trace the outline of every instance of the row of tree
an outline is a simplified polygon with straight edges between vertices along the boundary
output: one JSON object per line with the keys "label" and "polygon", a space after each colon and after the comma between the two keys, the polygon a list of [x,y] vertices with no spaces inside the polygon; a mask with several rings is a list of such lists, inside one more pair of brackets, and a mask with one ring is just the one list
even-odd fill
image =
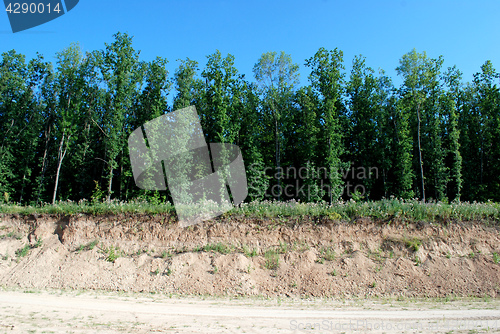
{"label": "row of tree", "polygon": [[[0,189],[3,199],[23,203],[53,202],[60,199],[112,199],[129,200],[138,196],[151,196],[134,184],[126,140],[132,131],[148,121],[170,111],[193,105],[197,108],[207,141],[233,143],[241,148],[247,170],[250,199],[276,198],[282,200],[293,198],[309,201],[345,199],[349,197],[375,199],[391,196],[443,200],[500,200],[500,93],[497,85],[499,77],[490,61],[486,61],[471,83],[463,84],[461,72],[455,67],[443,69],[443,57],[435,59],[414,50],[402,56],[396,73],[403,79],[401,87],[396,87],[381,69],[378,73],[366,65],[363,56],[354,57],[351,73],[345,73],[343,51],[320,49],[304,63],[310,70],[308,85],[299,87],[299,66],[285,53],[268,52],[263,54],[253,68],[255,81],[248,81],[234,66],[234,57],[216,52],[208,56],[206,66],[201,71],[197,62],[189,59],[181,60],[172,78],[166,69],[167,59],[159,57],[149,62],[141,61],[128,34],[116,33],[113,42],[103,49],[83,54],[76,43],[57,54],[55,67],[40,55],[28,61],[14,50],[3,53],[0,62],[0,131],[3,135],[0,146]],[[173,104],[169,105],[168,94],[173,94]]]}

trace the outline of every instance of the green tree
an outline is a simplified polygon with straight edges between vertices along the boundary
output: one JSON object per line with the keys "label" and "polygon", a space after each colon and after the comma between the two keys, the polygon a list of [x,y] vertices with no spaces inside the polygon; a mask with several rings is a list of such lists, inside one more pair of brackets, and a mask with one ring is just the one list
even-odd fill
{"label": "green tree", "polygon": [[196,78],[198,70],[198,63],[195,61],[188,58],[185,60],[179,60],[180,64],[176,71],[174,75],[175,88],[177,93],[174,99],[173,106],[173,110],[178,110],[189,106],[194,105],[194,101],[196,92],[195,91],[196,87],[200,85],[199,81],[200,80]]}
{"label": "green tree", "polygon": [[278,195],[278,200],[281,200],[281,181],[282,177],[281,170],[282,153],[285,142],[284,133],[291,117],[290,111],[292,102],[293,94],[299,82],[299,66],[292,62],[292,57],[281,50],[279,56],[277,52],[267,52],[261,55],[258,61],[253,68],[254,75],[259,89],[259,94],[261,98],[261,111],[264,115],[264,119],[269,129],[273,128],[275,152],[275,156],[277,185],[279,190]]}
{"label": "green tree", "polygon": [[458,121],[459,113],[461,109],[461,104],[462,94],[461,85],[462,73],[453,65],[443,76],[443,80],[447,86],[447,91],[443,91],[440,104],[442,105],[444,116],[446,120],[446,127],[445,136],[447,151],[447,159],[450,172],[450,181],[448,193],[454,200],[460,200],[461,193],[463,185],[462,170],[462,156],[460,150],[460,133]]}
{"label": "green tree", "polygon": [[79,45],[75,44],[56,54],[56,57],[58,66],[56,70],[57,74],[55,80],[54,92],[57,96],[55,115],[55,140],[58,140],[57,147],[56,170],[52,200],[53,205],[56,200],[60,175],[63,161],[75,138],[80,132],[79,126],[81,125],[81,109],[83,98],[83,91],[85,83],[81,74],[80,69],[82,58],[82,54]]}
{"label": "green tree", "polygon": [[104,113],[101,117],[102,124],[102,128],[106,136],[105,150],[106,154],[107,184],[107,194],[106,199],[109,201],[113,192],[112,188],[114,173],[118,167],[118,157],[126,143],[127,134],[127,116],[132,113],[133,102],[139,93],[139,89],[142,83],[140,70],[139,56],[132,46],[132,38],[125,33],[118,33],[114,35],[115,41],[111,44],[106,44],[106,49],[101,52],[100,57],[100,64],[103,83],[106,87],[106,92]]}
{"label": "green tree", "polygon": [[311,73],[309,79],[313,88],[320,97],[320,106],[319,112],[321,116],[321,121],[325,142],[325,157],[329,180],[330,192],[330,202],[337,200],[342,196],[344,184],[341,171],[350,165],[342,161],[342,156],[344,152],[344,133],[342,127],[342,99],[344,92],[344,77],[343,52],[337,48],[329,52],[324,48],[320,48],[315,55],[306,61],[306,66],[311,67]]}
{"label": "green tree", "polygon": [[[430,151],[435,153],[434,159],[431,160],[431,166],[436,169],[434,172],[435,176],[443,174],[443,162],[444,156],[441,143],[433,141],[437,139],[437,129],[439,121],[435,108],[439,94],[439,79],[440,69],[443,62],[442,56],[437,59],[428,58],[425,52],[419,54],[415,49],[404,55],[400,61],[400,66],[396,68],[398,75],[402,75],[404,82],[400,90],[401,102],[401,107],[412,116],[416,118],[415,132],[418,172],[419,170],[419,190],[421,198],[424,202],[426,198],[425,189],[425,184],[423,152],[423,130],[429,130],[429,126],[436,133],[432,134]],[[443,189],[440,185],[438,189]]]}

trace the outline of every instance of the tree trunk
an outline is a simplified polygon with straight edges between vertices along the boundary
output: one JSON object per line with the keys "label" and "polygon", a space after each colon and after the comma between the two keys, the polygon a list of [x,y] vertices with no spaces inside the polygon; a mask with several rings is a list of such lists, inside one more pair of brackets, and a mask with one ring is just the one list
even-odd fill
{"label": "tree trunk", "polygon": [[57,194],[58,184],[62,162],[64,158],[67,151],[67,145],[63,152],[62,148],[64,144],[64,132],[60,143],[60,144],[58,152],[58,164],[56,174],[55,184],[54,189],[52,201],[52,204],[55,204],[55,202]]}
{"label": "tree trunk", "polygon": [[278,185],[278,192],[279,190],[278,197],[278,201],[280,201],[281,197],[281,183],[280,176],[281,178],[280,171],[280,159],[278,131],[278,125],[277,116],[275,113],[275,126],[276,146],[276,157]]}
{"label": "tree trunk", "polygon": [[47,162],[46,164],[49,144],[50,138],[51,127],[49,126],[48,130],[45,131],[46,140],[45,141],[45,147],[42,162],[42,169],[40,181],[38,191],[36,203],[38,204],[40,201],[40,197],[43,185],[45,173],[47,168]]}
{"label": "tree trunk", "polygon": [[417,110],[417,117],[418,121],[417,128],[418,150],[419,154],[419,164],[421,181],[422,199],[425,203],[425,197],[424,180],[424,176],[422,159],[421,142],[420,128],[421,124],[420,113],[420,108],[418,105]]}
{"label": "tree trunk", "polygon": [[106,201],[110,203],[111,197],[112,182],[114,169],[112,166],[110,169],[109,176],[108,187],[108,191]]}

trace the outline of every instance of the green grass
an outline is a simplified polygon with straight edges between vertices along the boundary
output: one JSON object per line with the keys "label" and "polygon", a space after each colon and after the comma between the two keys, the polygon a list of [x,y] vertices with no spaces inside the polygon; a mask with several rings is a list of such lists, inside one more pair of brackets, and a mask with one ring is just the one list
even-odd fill
{"label": "green grass", "polygon": [[[404,200],[392,198],[376,201],[357,202],[353,201],[330,203],[325,202],[313,203],[303,203],[292,200],[284,202],[272,201],[257,201],[241,204],[223,215],[223,217],[240,216],[259,218],[278,218],[278,223],[282,223],[288,217],[320,217],[327,220],[344,220],[351,221],[358,218],[367,217],[384,221],[389,224],[394,221],[413,222],[423,221],[427,222],[472,221],[482,221],[489,224],[493,222],[497,224],[500,220],[500,203],[488,202],[479,203],[475,202],[454,202],[450,203],[434,202],[423,202],[416,200]],[[36,214],[62,214],[67,215],[80,213],[96,215],[105,214],[133,213],[146,214],[167,214],[171,216],[165,222],[175,221],[175,209],[171,202],[136,200],[126,202],[115,200],[107,202],[82,200],[78,202],[68,201],[60,201],[53,204],[45,204],[37,206],[27,206],[15,204],[0,204],[0,214],[18,214],[23,215]]]}
{"label": "green grass", "polygon": [[22,257],[26,256],[31,248],[32,247],[28,244],[25,245],[25,246],[15,251],[16,256],[21,257]]}
{"label": "green grass", "polygon": [[163,259],[170,258],[174,255],[173,254],[169,252],[166,251],[162,251],[161,256]]}
{"label": "green grass", "polygon": [[[357,218],[366,217],[385,220],[389,223],[393,220],[411,221],[444,222],[452,220],[467,221],[475,220],[492,221],[500,221],[500,204],[492,202],[479,203],[475,202],[454,202],[450,203],[434,202],[423,202],[416,200],[384,199],[385,200],[360,202],[350,201],[330,204],[326,202],[312,203],[303,203],[295,201],[280,202],[276,201],[266,201],[243,203],[224,215],[226,217],[232,215],[261,218],[310,217],[323,217],[330,220],[352,220]],[[78,202],[66,201],[60,201],[55,204],[45,204],[38,206],[25,206],[14,204],[0,204],[0,213],[28,215],[33,213],[44,214],[72,214],[83,213],[96,215],[101,214],[135,213],[158,214],[168,214],[175,215],[175,208],[170,202],[135,200],[127,202],[115,200],[100,202],[82,200]]]}
{"label": "green grass", "polygon": [[417,252],[422,244],[422,240],[416,237],[412,237],[414,238],[406,239],[408,238],[403,239],[404,244],[405,242],[406,247],[413,251],[413,252]]}
{"label": "green grass", "polygon": [[275,251],[277,250],[267,250],[264,254],[265,260],[264,267],[270,270],[277,270],[279,267],[279,254]]}
{"label": "green grass", "polygon": [[495,252],[495,253],[492,254],[494,263],[496,264],[500,263],[500,256],[499,254]]}
{"label": "green grass", "polygon": [[232,247],[219,242],[220,243],[212,244],[208,244],[201,248],[200,250],[207,252],[213,251],[216,252],[223,254],[227,254],[231,252],[232,248]]}
{"label": "green grass", "polygon": [[403,245],[411,251],[413,252],[417,252],[421,246],[422,245],[422,241],[420,238],[416,237],[403,237],[402,239],[396,238],[386,238],[386,241],[388,241],[395,244],[401,244]]}
{"label": "green grass", "polygon": [[115,263],[114,262],[121,256],[121,253],[117,247],[116,248],[112,246],[110,248],[104,249],[102,251],[106,256],[106,261]]}
{"label": "green grass", "polygon": [[243,252],[246,257],[254,257],[258,255],[258,253],[257,249],[253,248],[251,249],[247,247],[249,246],[243,245],[242,246],[242,250]]}
{"label": "green grass", "polygon": [[98,240],[94,240],[94,241],[88,243],[84,245],[80,245],[78,249],[78,252],[92,250],[94,249],[98,242]]}
{"label": "green grass", "polygon": [[324,247],[320,249],[320,257],[325,260],[328,261],[332,261],[334,260],[336,255],[334,249],[331,247]]}

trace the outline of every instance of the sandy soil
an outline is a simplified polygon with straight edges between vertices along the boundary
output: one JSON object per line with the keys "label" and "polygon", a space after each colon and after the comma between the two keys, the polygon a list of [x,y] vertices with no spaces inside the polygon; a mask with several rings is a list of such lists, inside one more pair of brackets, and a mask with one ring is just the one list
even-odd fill
{"label": "sandy soil", "polygon": [[297,297],[338,297],[342,298],[382,296],[404,297],[487,296],[495,298],[500,296],[500,237],[499,228],[486,222],[450,222],[443,224],[419,223],[415,224],[393,221],[375,221],[364,219],[348,222],[312,219],[308,218],[250,219],[243,217],[222,218],[187,228],[179,227],[171,216],[160,215],[74,216],[28,216],[2,215],[0,219],[0,286],[45,289],[78,289],[135,292],[158,292],[187,295]]}
{"label": "sandy soil", "polygon": [[9,289],[0,291],[0,333],[201,333],[430,333],[500,333],[500,300],[495,300],[464,299],[447,302],[427,299],[385,300],[286,299],[282,300],[274,298],[266,299],[251,298],[233,299],[226,298],[174,297],[162,295],[76,292],[46,291],[23,291]]}

